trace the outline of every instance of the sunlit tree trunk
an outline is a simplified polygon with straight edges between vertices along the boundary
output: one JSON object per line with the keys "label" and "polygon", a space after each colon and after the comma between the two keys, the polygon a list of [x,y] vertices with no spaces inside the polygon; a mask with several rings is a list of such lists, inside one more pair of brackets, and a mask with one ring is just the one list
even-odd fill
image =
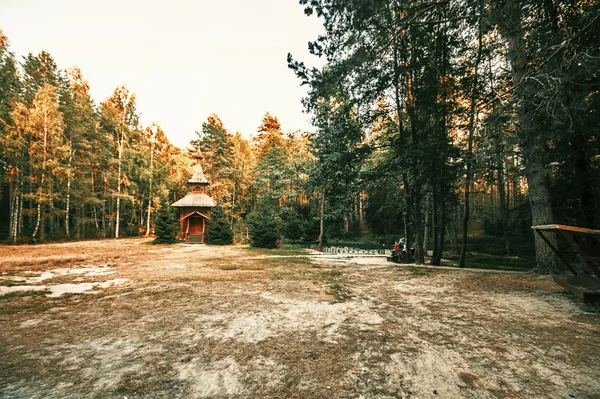
{"label": "sunlit tree trunk", "polygon": [[69,154],[67,172],[67,188],[66,195],[65,218],[65,229],[66,235],[70,240],[70,232],[69,228],[70,220],[69,216],[70,210],[70,193],[72,176],[72,172],[71,167],[74,151],[72,147],[72,143],[69,143]]}
{"label": "sunlit tree trunk", "polygon": [[[120,220],[120,208],[121,198],[122,176],[122,157],[124,141],[124,134],[125,133],[121,132],[118,141],[118,179],[117,186],[116,209],[115,234],[115,238],[117,239],[119,238]],[[123,124],[120,129],[123,130]]]}
{"label": "sunlit tree trunk", "polygon": [[32,238],[35,243],[37,235],[39,230],[41,221],[41,211],[43,196],[43,192],[46,174],[46,164],[48,136],[48,115],[47,111],[44,111],[43,132],[43,141],[42,164],[42,169],[40,181],[40,184],[38,188],[38,197],[36,213],[36,222]]}
{"label": "sunlit tree trunk", "polygon": [[147,214],[146,232],[145,236],[149,238],[151,231],[150,227],[151,223],[152,198],[152,194],[153,172],[153,163],[154,147],[156,130],[152,130],[151,142],[150,165],[149,189],[149,194]]}

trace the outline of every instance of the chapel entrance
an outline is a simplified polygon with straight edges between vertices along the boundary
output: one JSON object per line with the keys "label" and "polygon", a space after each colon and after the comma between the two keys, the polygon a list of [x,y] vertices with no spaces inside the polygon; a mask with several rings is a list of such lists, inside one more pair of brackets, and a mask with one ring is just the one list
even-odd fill
{"label": "chapel entrance", "polygon": [[199,216],[191,216],[189,219],[190,224],[189,233],[192,234],[200,234],[204,232],[204,218],[203,218]]}
{"label": "chapel entrance", "polygon": [[187,238],[188,242],[193,243],[204,243],[204,218],[198,215],[193,215],[188,218],[189,227],[188,232]]}

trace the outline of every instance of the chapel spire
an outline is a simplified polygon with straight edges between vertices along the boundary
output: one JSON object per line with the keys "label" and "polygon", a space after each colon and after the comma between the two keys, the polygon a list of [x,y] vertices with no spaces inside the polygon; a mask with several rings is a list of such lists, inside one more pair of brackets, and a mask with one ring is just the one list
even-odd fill
{"label": "chapel spire", "polygon": [[189,185],[199,185],[206,186],[210,185],[210,184],[204,175],[202,167],[201,162],[204,158],[201,152],[199,146],[196,152],[191,156],[196,159],[193,169],[193,176],[188,182]]}

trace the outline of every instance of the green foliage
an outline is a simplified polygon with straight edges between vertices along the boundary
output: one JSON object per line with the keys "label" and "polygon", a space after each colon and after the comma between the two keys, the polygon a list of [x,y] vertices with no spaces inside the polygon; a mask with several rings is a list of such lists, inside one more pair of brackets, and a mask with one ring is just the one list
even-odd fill
{"label": "green foliage", "polygon": [[[304,242],[311,243],[315,243],[318,241],[320,230],[320,222],[319,217],[315,216],[307,221],[306,225],[302,239]],[[324,235],[324,242],[327,242],[327,229]]]}
{"label": "green foliage", "polygon": [[233,233],[229,222],[225,216],[222,207],[218,206],[211,210],[211,220],[207,226],[205,236],[205,243],[213,245],[229,245],[233,244]]}
{"label": "green foliage", "polygon": [[282,212],[282,220],[281,231],[283,236],[287,239],[293,241],[298,241],[303,237],[306,225],[306,219],[299,214],[296,209],[288,209]]}
{"label": "green foliage", "polygon": [[155,228],[155,234],[156,238],[153,242],[158,244],[167,243],[173,243],[177,241],[176,235],[179,229],[178,211],[174,208],[170,207],[168,203],[163,203],[158,211]]}
{"label": "green foliage", "polygon": [[232,171],[231,167],[233,156],[233,147],[231,134],[225,128],[222,121],[215,113],[208,117],[207,122],[203,122],[201,132],[195,132],[200,139],[192,141],[192,144],[200,147],[205,158],[203,170],[211,183],[219,186],[213,189],[213,195],[218,202],[222,203],[222,197],[227,197],[227,190],[231,187],[219,187],[229,185]]}
{"label": "green foliage", "polygon": [[247,220],[249,231],[251,246],[261,248],[276,248],[281,238],[280,231],[280,222],[274,211],[265,205],[258,207],[258,208],[248,216]]}

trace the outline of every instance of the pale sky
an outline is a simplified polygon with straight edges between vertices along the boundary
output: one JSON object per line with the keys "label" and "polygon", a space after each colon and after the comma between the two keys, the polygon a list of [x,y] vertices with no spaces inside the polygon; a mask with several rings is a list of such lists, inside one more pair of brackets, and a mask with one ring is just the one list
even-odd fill
{"label": "pale sky", "polygon": [[217,113],[231,133],[239,131],[248,136],[254,134],[266,111],[277,116],[285,131],[313,130],[300,102],[307,90],[287,67],[286,57],[288,52],[309,65],[322,65],[321,61],[308,53],[307,42],[316,39],[323,27],[316,17],[306,17],[298,0],[39,0],[0,0],[0,28],[9,39],[10,49],[20,62],[27,53],[37,54],[42,50],[49,52],[62,70],[77,65],[90,84],[92,96],[98,103],[108,97],[118,85],[124,84],[137,95],[137,106],[144,127],[156,120],[173,143],[181,147],[186,146],[210,114]]}

